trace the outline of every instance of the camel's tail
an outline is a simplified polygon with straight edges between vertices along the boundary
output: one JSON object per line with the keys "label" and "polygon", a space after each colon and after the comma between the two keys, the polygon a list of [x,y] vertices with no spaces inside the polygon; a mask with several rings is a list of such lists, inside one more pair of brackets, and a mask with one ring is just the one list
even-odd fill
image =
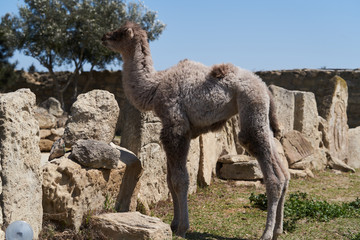
{"label": "camel's tail", "polygon": [[275,137],[279,139],[281,136],[281,130],[279,122],[277,117],[276,110],[276,105],[272,93],[268,90],[269,95],[270,99],[270,105],[269,114],[270,126],[273,132]]}

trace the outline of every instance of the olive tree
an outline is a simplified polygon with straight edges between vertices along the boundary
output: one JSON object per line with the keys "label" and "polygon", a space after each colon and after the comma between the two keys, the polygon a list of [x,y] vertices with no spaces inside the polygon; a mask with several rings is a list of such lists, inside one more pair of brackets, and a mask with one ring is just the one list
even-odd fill
{"label": "olive tree", "polygon": [[[83,70],[85,64],[90,64],[90,72],[96,69],[103,69],[109,64],[116,62],[121,62],[121,58],[119,54],[109,51],[101,45],[100,39],[104,33],[118,27],[128,20],[134,21],[140,24],[143,28],[147,30],[150,41],[157,39],[164,29],[165,25],[157,19],[156,12],[149,10],[141,3],[127,3],[123,0],[24,0],[25,5],[20,7],[18,16],[7,16],[6,21],[3,16],[1,26],[6,29],[12,32],[13,44],[15,44],[17,49],[21,50],[26,54],[38,60],[47,69],[54,79],[54,87],[56,95],[63,105],[63,94],[72,82],[75,89],[73,89],[74,97],[78,95],[77,84],[78,76]],[[53,70],[57,67],[66,65],[72,67],[74,74],[64,83],[57,80]]]}
{"label": "olive tree", "polygon": [[17,77],[15,70],[16,63],[10,63],[8,58],[12,57],[13,53],[13,49],[9,46],[7,45],[6,38],[6,33],[0,29],[0,87],[5,87],[10,85],[13,84]]}

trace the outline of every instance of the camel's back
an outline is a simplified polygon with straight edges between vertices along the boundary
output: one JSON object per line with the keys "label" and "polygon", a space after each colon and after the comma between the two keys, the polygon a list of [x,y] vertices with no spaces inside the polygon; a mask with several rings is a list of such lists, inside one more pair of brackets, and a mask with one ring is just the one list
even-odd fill
{"label": "camel's back", "polygon": [[158,77],[161,83],[162,99],[166,99],[172,104],[177,103],[192,125],[199,127],[205,127],[226,120],[237,112],[237,98],[239,91],[245,91],[252,84],[257,85],[262,80],[249,71],[243,70],[231,64],[220,64],[209,67],[199,63],[187,60],[183,60],[173,67],[158,73]]}

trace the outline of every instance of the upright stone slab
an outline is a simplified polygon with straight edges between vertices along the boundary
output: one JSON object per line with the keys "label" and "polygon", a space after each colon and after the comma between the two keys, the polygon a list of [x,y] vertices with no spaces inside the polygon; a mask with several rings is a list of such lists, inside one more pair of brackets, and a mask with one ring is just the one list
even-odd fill
{"label": "upright stone slab", "polygon": [[[43,213],[42,204],[42,174],[40,170],[40,160],[41,158],[39,146],[39,123],[35,120],[33,111],[36,101],[36,96],[28,89],[20,89],[15,92],[0,95],[0,145],[1,179],[0,222],[4,229],[12,222],[18,220],[22,220],[29,223],[33,229],[35,240],[41,230]],[[0,236],[4,233],[0,231]]]}
{"label": "upright stone slab", "polygon": [[295,99],[294,94],[290,91],[286,89],[272,85],[269,88],[274,98],[276,105],[276,115],[277,115],[283,129],[285,133],[289,131],[294,129],[294,119],[295,103]]}
{"label": "upright stone slab", "polygon": [[348,89],[347,84],[345,80],[338,76],[334,76],[334,77],[324,84],[318,87],[323,88],[323,94],[319,102],[319,115],[326,120],[328,125],[327,129],[324,133],[329,142],[327,147],[332,158],[336,158],[342,161],[346,162],[348,157],[348,131],[347,116],[346,112],[348,103]]}
{"label": "upright stone slab", "polygon": [[233,155],[240,154],[244,153],[244,149],[240,145],[237,136],[239,132],[239,123],[238,116],[234,116],[233,118],[229,119],[225,125],[221,130],[214,132],[209,132],[200,136],[200,163],[198,177],[198,184],[201,186],[209,186],[211,183],[212,176],[216,174],[216,165],[218,160],[220,156],[229,154]]}
{"label": "upright stone slab", "polygon": [[351,129],[349,129],[349,154],[347,162],[347,164],[351,167],[356,168],[354,169],[360,168],[360,125],[359,127]]}

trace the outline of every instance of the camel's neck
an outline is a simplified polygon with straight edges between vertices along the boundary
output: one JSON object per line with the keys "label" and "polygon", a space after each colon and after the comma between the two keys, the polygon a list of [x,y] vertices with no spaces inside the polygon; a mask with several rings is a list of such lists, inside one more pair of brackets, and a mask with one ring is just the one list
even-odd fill
{"label": "camel's neck", "polygon": [[123,66],[123,85],[125,93],[128,98],[133,105],[140,110],[153,110],[153,100],[156,94],[158,82],[153,79],[154,73],[156,72],[154,68],[149,47],[149,45],[146,41],[145,43],[138,43],[132,52],[127,53],[122,55],[124,63]]}

